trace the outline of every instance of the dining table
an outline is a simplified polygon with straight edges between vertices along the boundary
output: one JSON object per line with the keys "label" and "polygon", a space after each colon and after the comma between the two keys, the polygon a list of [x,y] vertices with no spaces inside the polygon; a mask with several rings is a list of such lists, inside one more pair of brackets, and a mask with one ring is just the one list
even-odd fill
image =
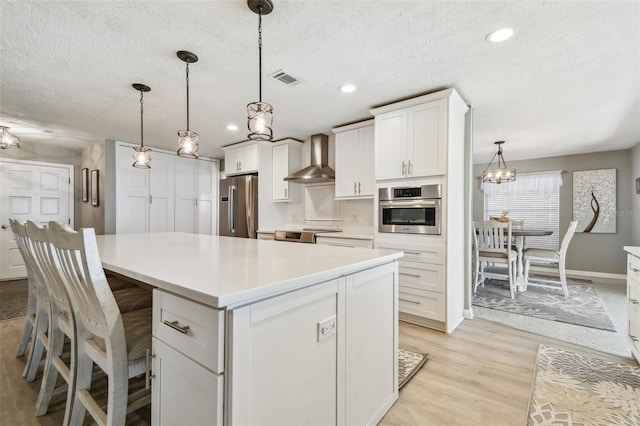
{"label": "dining table", "polygon": [[553,234],[553,230],[531,229],[512,229],[512,237],[514,237],[517,254],[516,283],[516,287],[518,291],[522,292],[526,289],[525,282],[523,260],[523,253],[525,237],[530,236],[548,236]]}

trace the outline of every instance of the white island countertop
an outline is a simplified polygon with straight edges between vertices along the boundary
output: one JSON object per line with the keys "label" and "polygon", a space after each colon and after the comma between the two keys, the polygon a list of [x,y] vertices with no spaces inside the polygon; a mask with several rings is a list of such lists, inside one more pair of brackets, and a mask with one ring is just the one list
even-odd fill
{"label": "white island countertop", "polygon": [[637,257],[640,257],[640,247],[636,246],[625,246],[623,247],[626,252],[633,255]]}
{"label": "white island countertop", "polygon": [[216,308],[240,305],[300,288],[378,265],[394,261],[404,255],[398,251],[345,248],[306,244],[284,243],[272,241],[181,233],[152,233],[148,234],[122,234],[98,236],[97,241],[103,268],[125,275],[154,286]]}

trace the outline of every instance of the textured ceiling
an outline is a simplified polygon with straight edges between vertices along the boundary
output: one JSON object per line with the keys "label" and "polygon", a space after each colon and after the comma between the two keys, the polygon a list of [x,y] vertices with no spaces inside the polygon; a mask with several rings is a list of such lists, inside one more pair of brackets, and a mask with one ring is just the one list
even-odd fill
{"label": "textured ceiling", "polygon": [[[274,12],[263,18],[263,75],[282,69],[305,81],[292,88],[264,78],[262,99],[274,106],[274,136],[304,139],[316,132],[330,133],[331,127],[369,117],[370,107],[453,86],[474,109],[474,162],[488,162],[494,151],[493,140],[506,140],[505,157],[512,160],[628,148],[640,142],[640,1],[573,2],[507,1],[274,1]],[[153,89],[145,97],[145,144],[168,149],[175,148],[176,132],[186,128],[185,64],[176,57],[177,50],[191,50],[201,59],[191,66],[191,129],[201,134],[200,154],[222,158],[221,146],[246,139],[246,103],[258,100],[257,16],[248,9],[245,1],[2,1],[0,22],[1,64],[0,122],[23,140],[81,148],[90,141],[107,138],[140,143],[139,94],[130,84],[143,82]],[[483,40],[488,31],[505,26],[518,27],[517,35],[502,44],[489,44]],[[346,81],[358,85],[357,92],[346,95],[336,89]],[[232,133],[224,127],[231,122],[241,129]]]}

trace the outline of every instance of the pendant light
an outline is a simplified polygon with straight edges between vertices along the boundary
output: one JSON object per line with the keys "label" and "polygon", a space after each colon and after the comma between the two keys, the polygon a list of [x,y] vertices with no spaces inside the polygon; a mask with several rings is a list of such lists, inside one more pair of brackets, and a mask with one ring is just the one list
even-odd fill
{"label": "pendant light", "polygon": [[[514,181],[516,180],[516,170],[512,168],[508,168],[506,163],[503,158],[502,149],[501,145],[505,143],[505,141],[498,141],[494,142],[498,147],[497,153],[492,157],[491,161],[487,167],[483,172],[482,177],[482,182],[495,183],[497,184]],[[497,167],[491,168],[492,165],[497,155]]]}
{"label": "pendant light", "polygon": [[178,142],[177,140],[178,148],[177,155],[182,157],[198,159],[198,152],[199,144],[198,146],[199,134],[190,130],[189,125],[189,64],[197,62],[198,58],[194,53],[187,51],[178,51],[176,56],[186,63],[186,74],[187,122],[187,129],[185,130],[178,131]]}
{"label": "pendant light", "polygon": [[140,110],[141,136],[140,140],[141,142],[140,147],[134,148],[134,152],[133,156],[134,160],[133,167],[147,169],[151,168],[150,163],[151,160],[150,155],[151,149],[144,147],[143,118],[143,113],[144,109],[143,104],[143,96],[145,92],[149,92],[151,89],[147,85],[136,83],[131,86],[140,92]]}
{"label": "pendant light", "polygon": [[270,141],[273,137],[272,125],[273,117],[272,113],[273,109],[271,105],[262,101],[262,15],[266,15],[272,12],[273,8],[271,0],[248,0],[247,3],[249,8],[255,13],[259,15],[258,35],[259,59],[259,101],[247,104],[248,122],[248,129],[249,131],[248,138],[252,140],[261,140]]}
{"label": "pendant light", "polygon": [[9,132],[9,127],[4,126],[0,126],[1,133],[0,146],[1,149],[20,149],[20,139],[14,135]]}

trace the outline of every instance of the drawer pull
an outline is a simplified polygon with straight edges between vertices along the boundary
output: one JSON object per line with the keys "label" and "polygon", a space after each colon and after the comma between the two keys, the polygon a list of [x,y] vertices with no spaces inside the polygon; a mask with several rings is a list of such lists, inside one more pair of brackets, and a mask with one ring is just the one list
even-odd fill
{"label": "drawer pull", "polygon": [[182,326],[181,327],[176,319],[176,321],[172,321],[164,320],[163,323],[164,324],[177,331],[183,334],[188,334],[189,330],[190,327],[188,325]]}
{"label": "drawer pull", "polygon": [[636,273],[640,273],[640,269],[633,267],[631,263],[629,263],[629,267],[632,271]]}
{"label": "drawer pull", "polygon": [[634,342],[638,342],[638,338],[635,336],[630,334],[630,336],[629,334],[631,340]]}
{"label": "drawer pull", "polygon": [[410,300],[399,298],[400,301],[402,301],[418,305],[420,305],[420,302],[415,302],[417,301]]}
{"label": "drawer pull", "polygon": [[330,243],[326,245],[332,246],[343,247],[355,248],[358,246],[346,244]]}
{"label": "drawer pull", "polygon": [[420,278],[421,276],[421,275],[405,273],[401,272],[399,272],[399,275],[402,275],[416,278]]}
{"label": "drawer pull", "polygon": [[423,254],[419,252],[405,251],[404,252],[404,253],[411,254],[411,255],[415,255],[419,256]]}
{"label": "drawer pull", "polygon": [[639,304],[639,301],[636,299],[629,299],[629,301],[633,304],[637,304],[635,305]]}
{"label": "drawer pull", "polygon": [[155,357],[155,355],[151,355],[151,353],[150,349],[146,349],[145,354],[145,389],[149,389],[151,384],[151,379],[153,379],[157,376],[151,374],[151,369],[150,360]]}

